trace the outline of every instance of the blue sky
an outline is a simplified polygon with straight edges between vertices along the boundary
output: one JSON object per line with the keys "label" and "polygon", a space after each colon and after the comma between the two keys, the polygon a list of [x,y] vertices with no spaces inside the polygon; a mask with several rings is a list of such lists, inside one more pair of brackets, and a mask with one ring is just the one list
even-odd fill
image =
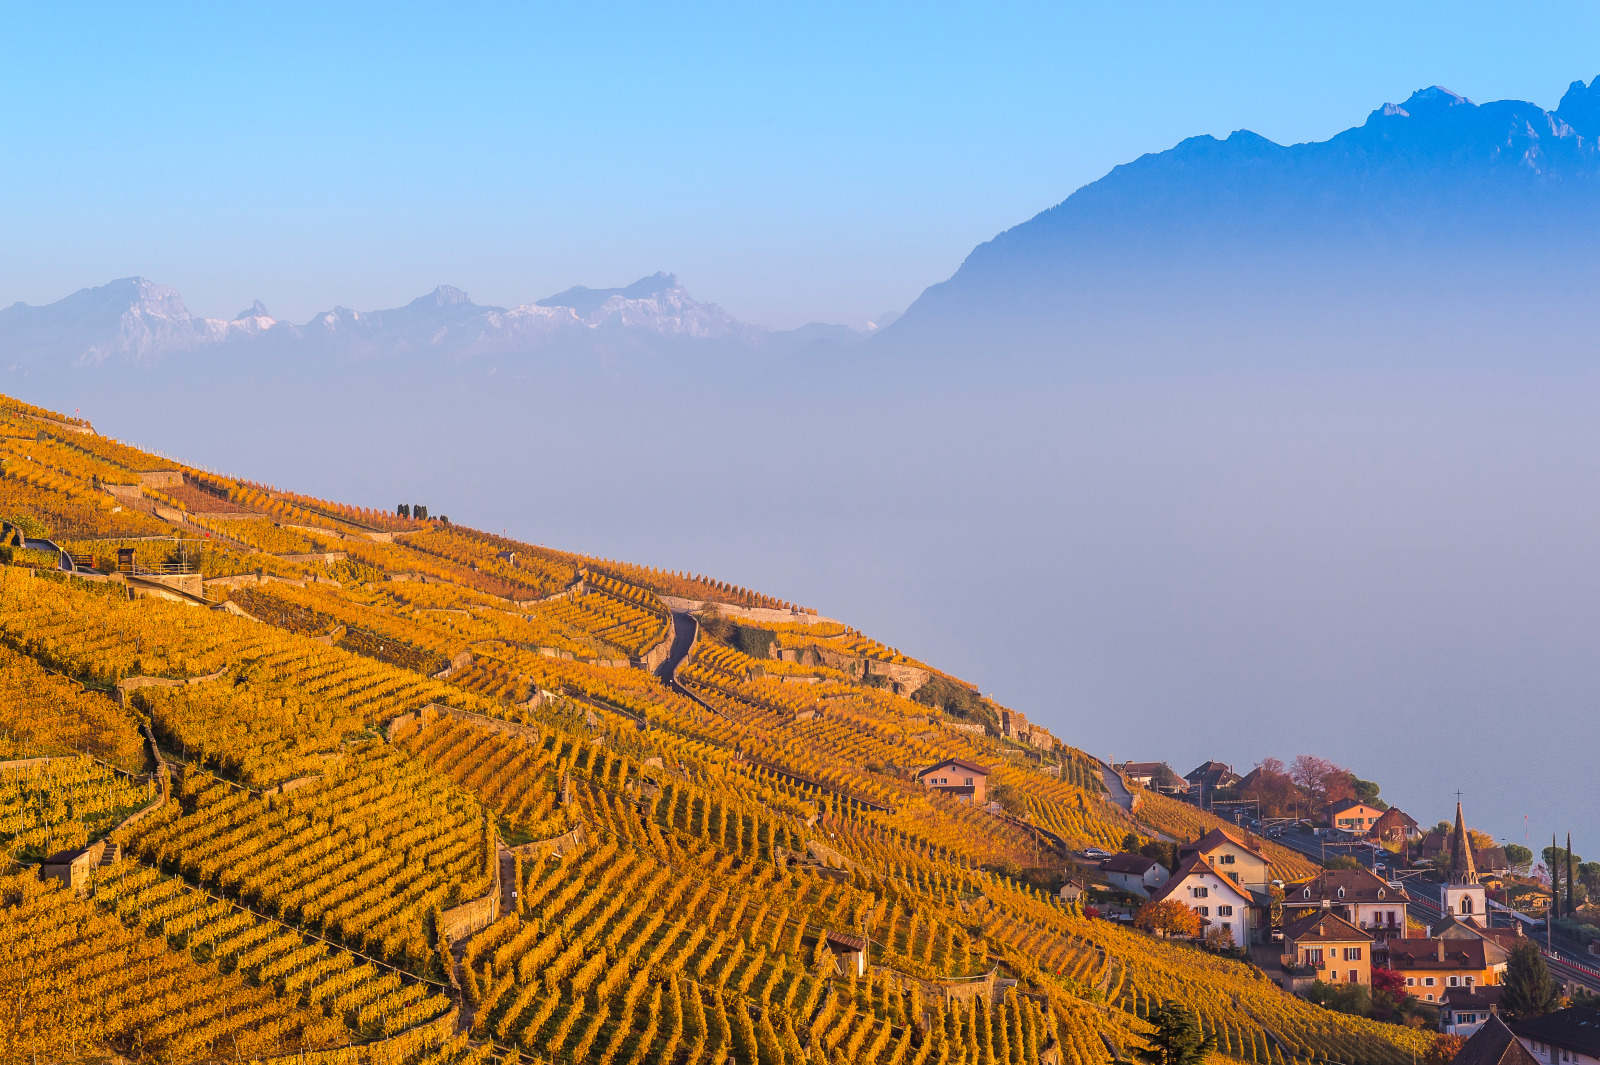
{"label": "blue sky", "polygon": [[744,319],[784,327],[819,319],[857,324],[908,304],[925,286],[948,276],[974,244],[1052,204],[1116,164],[1194,134],[1250,128],[1279,141],[1319,139],[1362,120],[1371,108],[1437,81],[1478,100],[1520,96],[1552,108],[1570,80],[1600,73],[1600,8],[1455,5],[827,5],[267,5],[6,5],[0,48],[0,301],[48,302],[81,287],[136,273],[176,285],[198,313],[231,316],[255,298],[296,321],[330,306],[392,307],[447,281],[486,303],[523,303],[575,284],[617,285],[662,268]]}

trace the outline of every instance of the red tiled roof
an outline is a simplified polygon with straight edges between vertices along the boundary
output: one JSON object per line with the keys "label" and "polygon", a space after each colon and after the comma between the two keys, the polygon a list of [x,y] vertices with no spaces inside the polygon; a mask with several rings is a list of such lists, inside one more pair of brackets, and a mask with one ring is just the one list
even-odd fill
{"label": "red tiled roof", "polygon": [[921,770],[917,774],[918,778],[948,766],[958,768],[981,775],[987,776],[990,772],[987,768],[960,758],[949,758]]}
{"label": "red tiled roof", "polygon": [[1403,888],[1394,887],[1367,869],[1361,869],[1325,870],[1310,879],[1290,884],[1284,888],[1286,906],[1299,907],[1314,904],[1318,905],[1325,899],[1334,904],[1348,904],[1360,902],[1406,903],[1410,899]]}
{"label": "red tiled roof", "polygon": [[1302,942],[1335,942],[1372,941],[1374,937],[1331,911],[1323,911],[1308,914],[1284,926],[1283,933],[1285,941]]}
{"label": "red tiled roof", "polygon": [[1223,827],[1218,827],[1210,830],[1196,841],[1180,846],[1180,855],[1195,852],[1205,854],[1228,842],[1248,851],[1265,860],[1266,856],[1259,848],[1231,830]]}
{"label": "red tiled roof", "polygon": [[1460,939],[1389,939],[1390,967],[1399,970],[1484,970],[1506,961],[1506,952],[1496,944],[1486,940]]}
{"label": "red tiled roof", "polygon": [[1248,906],[1254,902],[1249,892],[1212,868],[1198,852],[1183,861],[1165,884],[1151,896],[1151,900],[1157,902],[1165,900],[1177,891],[1185,879],[1195,874],[1208,875],[1236,895],[1241,902]]}

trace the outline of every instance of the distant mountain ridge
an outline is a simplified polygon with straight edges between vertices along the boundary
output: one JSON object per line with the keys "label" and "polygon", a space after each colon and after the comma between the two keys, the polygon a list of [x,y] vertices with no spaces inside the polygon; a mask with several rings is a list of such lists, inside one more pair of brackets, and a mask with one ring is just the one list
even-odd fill
{"label": "distant mountain ridge", "polygon": [[622,288],[596,290],[579,286],[543,300],[507,308],[476,305],[462,289],[443,285],[399,308],[363,312],[337,306],[299,324],[273,317],[259,300],[232,320],[194,316],[175,289],[140,277],[123,278],[40,307],[19,303],[0,311],[0,356],[12,364],[100,365],[110,362],[152,365],[169,355],[209,348],[313,349],[318,353],[362,357],[424,352],[451,359],[588,347],[601,337],[647,350],[661,343],[717,342],[726,348],[784,352],[821,339],[850,344],[866,336],[845,326],[810,325],[797,330],[775,330],[738,321],[719,306],[694,300],[672,274],[658,273]]}
{"label": "distant mountain ridge", "polygon": [[[1526,313],[1562,327],[1600,278],[1594,234],[1600,227],[1600,88],[1600,79],[1573,83],[1554,112],[1520,100],[1478,104],[1437,85],[1373,110],[1363,123],[1320,142],[1281,145],[1243,129],[1222,139],[1201,135],[1119,166],[1051,208],[976,247],[949,280],[932,286],[873,343],[880,348],[970,350],[973,344],[1076,352],[1105,345],[1173,347],[1275,321],[1273,343],[1297,343],[1296,331],[1347,330],[1360,320],[1422,324],[1434,315],[1448,329],[1495,306],[1526,301]],[[1389,334],[1362,334],[1365,343]]]}

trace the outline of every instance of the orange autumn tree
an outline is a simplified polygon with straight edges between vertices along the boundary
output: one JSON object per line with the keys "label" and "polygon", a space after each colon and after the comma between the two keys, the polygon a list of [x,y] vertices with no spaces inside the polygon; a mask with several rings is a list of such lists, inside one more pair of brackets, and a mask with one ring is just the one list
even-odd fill
{"label": "orange autumn tree", "polygon": [[1195,937],[1201,933],[1202,920],[1195,912],[1178,901],[1170,899],[1158,902],[1146,902],[1135,915],[1134,924],[1138,928],[1165,936]]}

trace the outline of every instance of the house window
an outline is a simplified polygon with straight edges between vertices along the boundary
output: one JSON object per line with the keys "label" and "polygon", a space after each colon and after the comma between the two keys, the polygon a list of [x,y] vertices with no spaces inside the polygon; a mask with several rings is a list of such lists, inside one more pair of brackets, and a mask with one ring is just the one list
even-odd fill
{"label": "house window", "polygon": [[1387,911],[1386,920],[1388,927],[1392,928],[1396,927],[1396,911]]}
{"label": "house window", "polygon": [[1458,977],[1452,976],[1447,979],[1448,986],[1454,987],[1459,985]]}
{"label": "house window", "polygon": [[1471,914],[1473,911],[1473,904],[1470,896],[1462,895],[1460,902],[1460,912],[1463,914]]}
{"label": "house window", "polygon": [[1361,960],[1362,951],[1360,947],[1346,947],[1344,955],[1345,960]]}
{"label": "house window", "polygon": [[1426,995],[1426,1000],[1430,1002],[1435,1001],[1435,996],[1431,993]]}
{"label": "house window", "polygon": [[[1435,978],[1431,977],[1426,977],[1424,980],[1424,985],[1430,987],[1435,986]],[[1431,1001],[1432,996],[1429,996]]]}
{"label": "house window", "polygon": [[974,778],[969,777],[965,779],[965,785],[970,786],[974,785]]}
{"label": "house window", "polygon": [[1208,887],[1192,887],[1192,897],[1199,898],[1208,897],[1209,889]]}
{"label": "house window", "polygon": [[1233,907],[1230,905],[1219,905],[1217,910],[1218,916],[1227,917],[1231,917],[1233,914]]}
{"label": "house window", "polygon": [[1473,986],[1474,982],[1474,977],[1469,975],[1463,978],[1465,986]]}
{"label": "house window", "polygon": [[1337,891],[1337,897],[1341,899],[1345,898],[1345,889],[1341,886]]}
{"label": "house window", "polygon": [[1407,977],[1405,981],[1406,986],[1415,986],[1415,977]]}
{"label": "house window", "polygon": [[1235,856],[1231,854],[1224,854],[1220,856],[1220,864],[1227,865],[1235,864]]}
{"label": "house window", "polygon": [[1209,916],[1209,908],[1206,906],[1200,906],[1195,908],[1195,912],[1201,916]]}

